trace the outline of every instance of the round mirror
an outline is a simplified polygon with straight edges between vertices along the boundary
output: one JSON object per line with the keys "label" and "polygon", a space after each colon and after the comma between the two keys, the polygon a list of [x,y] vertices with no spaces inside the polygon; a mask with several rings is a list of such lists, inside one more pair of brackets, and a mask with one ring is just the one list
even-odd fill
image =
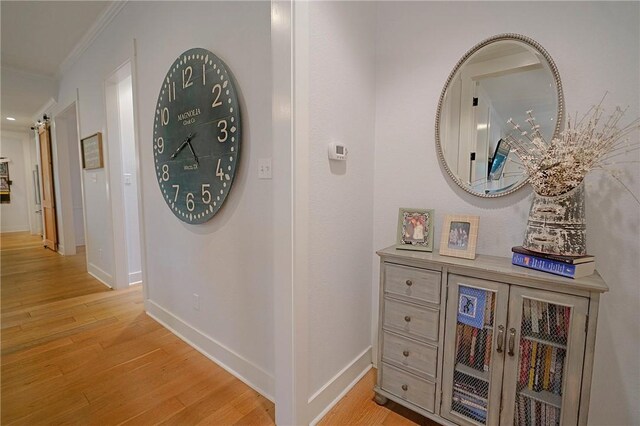
{"label": "round mirror", "polygon": [[439,157],[447,172],[458,185],[471,194],[483,197],[495,197],[508,194],[523,186],[527,179],[526,173],[516,157],[504,141],[505,137],[513,131],[513,126],[507,122],[511,119],[528,131],[527,119],[529,110],[546,141],[558,135],[563,122],[564,101],[559,73],[549,54],[534,40],[518,34],[502,34],[483,41],[472,48],[458,62],[449,76],[440,97],[436,118],[435,135]]}

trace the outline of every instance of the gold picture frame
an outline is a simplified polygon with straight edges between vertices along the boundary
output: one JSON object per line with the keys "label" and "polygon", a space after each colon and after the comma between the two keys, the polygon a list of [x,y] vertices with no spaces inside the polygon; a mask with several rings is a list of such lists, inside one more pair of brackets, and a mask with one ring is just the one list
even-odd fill
{"label": "gold picture frame", "polygon": [[98,132],[81,140],[82,165],[83,169],[96,169],[104,167],[103,160],[102,135]]}
{"label": "gold picture frame", "polygon": [[449,256],[470,259],[475,259],[479,224],[479,216],[461,215],[447,215],[444,220],[442,230],[440,243],[439,254]]}

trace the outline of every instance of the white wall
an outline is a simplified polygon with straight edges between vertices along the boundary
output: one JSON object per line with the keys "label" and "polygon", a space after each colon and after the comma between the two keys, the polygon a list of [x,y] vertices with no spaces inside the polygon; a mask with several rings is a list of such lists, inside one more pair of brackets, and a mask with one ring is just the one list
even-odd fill
{"label": "white wall", "polygon": [[0,156],[9,158],[9,176],[12,183],[10,187],[10,203],[6,204],[0,204],[0,232],[6,232],[29,231],[30,227],[29,220],[29,199],[32,195],[32,180],[27,178],[30,174],[29,164],[31,159],[28,156],[30,150],[26,149],[29,142],[29,135],[25,133],[18,133],[3,131],[0,143]]}
{"label": "white wall", "polygon": [[118,83],[118,96],[120,132],[122,163],[123,196],[127,253],[128,275],[130,284],[141,281],[141,260],[139,215],[138,208],[138,197],[137,188],[138,182],[135,143],[134,112],[132,85],[132,78],[128,77]]}
{"label": "white wall", "polygon": [[[61,79],[59,97],[61,104],[75,95],[75,89],[79,88],[81,137],[105,130],[104,81],[116,68],[132,57],[134,38],[137,46],[134,88],[141,161],[142,208],[144,220],[147,310],[210,355],[233,370],[269,398],[273,392],[274,350],[272,255],[268,249],[272,244],[272,201],[271,181],[257,179],[257,158],[271,157],[271,113],[270,10],[268,2],[130,2]],[[175,218],[163,201],[153,169],[152,130],[155,107],[161,82],[169,66],[177,55],[192,47],[204,47],[216,53],[229,65],[239,85],[243,124],[241,162],[232,191],[225,205],[215,218],[203,225],[186,225]],[[105,173],[106,168],[84,172],[87,224],[88,260],[111,278],[114,273],[112,227],[108,213],[111,209]],[[200,296],[200,311],[191,306],[194,292]]]}
{"label": "white wall", "polygon": [[[27,197],[28,201],[30,231],[32,235],[41,235],[43,226],[42,219],[41,204],[41,188],[39,188],[40,182],[40,169],[35,170],[38,165],[37,138],[34,131],[31,131],[23,147],[25,151],[25,159],[30,159],[25,164],[27,185],[30,189]],[[38,185],[38,195],[39,197],[36,201],[36,185]],[[37,171],[37,175],[33,176],[35,171]]]}
{"label": "white wall", "polygon": [[[308,393],[311,405],[309,414],[313,419],[345,386],[370,365],[371,271],[371,255],[373,220],[373,157],[374,153],[375,77],[374,47],[375,37],[375,4],[363,2],[312,2],[309,8],[309,111],[308,170],[309,246],[308,257],[309,273],[308,284],[309,370]],[[348,161],[330,161],[327,154],[329,142],[344,143],[348,150]],[[346,380],[340,389],[322,388]],[[341,377],[339,373],[346,367],[353,367]]]}
{"label": "white wall", "polygon": [[75,112],[75,104],[67,120],[68,131],[67,129],[68,139],[69,171],[71,192],[71,196],[73,212],[73,218],[75,241],[75,246],[83,246],[85,242],[84,235],[84,225],[82,199],[81,176],[81,171],[79,149],[79,142],[77,130],[77,118]]}
{"label": "white wall", "polygon": [[79,145],[77,130],[77,119],[75,102],[61,112],[55,115],[51,133],[55,155],[58,160],[57,165],[54,169],[56,196],[56,208],[57,222],[59,226],[58,233],[63,252],[67,254],[75,254],[75,247],[84,245],[84,232]]}
{"label": "white wall", "polygon": [[[434,120],[439,96],[450,70],[467,50],[483,39],[499,33],[514,32],[534,38],[550,53],[557,65],[564,85],[568,113],[584,112],[608,91],[607,106],[630,105],[628,117],[637,117],[639,113],[639,27],[639,4],[603,2],[391,2],[379,3],[376,46],[377,66],[373,251],[394,243],[398,206],[436,208],[436,249],[444,215],[448,213],[475,214],[481,216],[477,253],[508,256],[511,246],[521,244],[530,202],[528,188],[496,200],[485,200],[471,196],[451,182],[438,162],[434,139]],[[588,250],[597,257],[597,268],[612,290],[602,297],[590,410],[590,425],[627,425],[640,423],[640,407],[635,400],[640,391],[640,371],[636,365],[640,355],[640,330],[637,319],[640,306],[637,278],[640,274],[640,209],[632,197],[615,180],[595,172],[588,180],[587,192]],[[637,163],[620,165],[626,174],[623,179],[636,195],[640,194],[639,170]],[[374,255],[373,286],[378,289],[377,260]],[[373,306],[377,306],[377,293],[374,289]]]}

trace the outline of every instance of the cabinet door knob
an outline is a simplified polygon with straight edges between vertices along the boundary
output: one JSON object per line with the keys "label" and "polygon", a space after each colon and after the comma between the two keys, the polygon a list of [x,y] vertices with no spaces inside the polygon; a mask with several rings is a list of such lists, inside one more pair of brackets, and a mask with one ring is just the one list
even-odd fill
{"label": "cabinet door knob", "polygon": [[406,322],[410,322],[411,321],[411,317],[409,316],[405,316],[404,319]]}
{"label": "cabinet door knob", "polygon": [[406,285],[408,286],[412,286],[413,282],[412,284],[412,280],[408,279],[407,281],[406,279]]}
{"label": "cabinet door knob", "polygon": [[404,356],[407,357],[409,356],[409,352],[408,350],[404,350],[403,353]]}
{"label": "cabinet door knob", "polygon": [[409,390],[408,389],[408,385],[404,384],[402,386],[402,390],[405,391]]}

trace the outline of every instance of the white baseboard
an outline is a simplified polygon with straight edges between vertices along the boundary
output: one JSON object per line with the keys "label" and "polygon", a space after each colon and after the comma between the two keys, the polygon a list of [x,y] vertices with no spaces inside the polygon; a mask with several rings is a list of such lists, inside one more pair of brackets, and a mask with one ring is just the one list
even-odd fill
{"label": "white baseboard", "polygon": [[11,226],[7,227],[7,226],[3,227],[0,229],[0,233],[6,233],[21,232],[30,231],[29,225],[27,224],[28,225]]}
{"label": "white baseboard", "polygon": [[87,272],[99,281],[108,287],[113,288],[112,284],[113,282],[113,277],[109,274],[100,268],[93,264],[94,263],[89,262],[87,266]]}
{"label": "white baseboard", "polygon": [[348,365],[338,373],[315,393],[308,400],[308,412],[313,419],[310,423],[311,426],[316,425],[355,385],[372,367],[371,360],[371,345],[358,356]]}
{"label": "white baseboard", "polygon": [[129,285],[133,285],[142,283],[142,272],[140,271],[135,272],[129,273]]}
{"label": "white baseboard", "polygon": [[184,341],[259,393],[270,401],[275,402],[273,395],[275,387],[275,378],[251,362],[206,334],[190,325],[148,298],[145,302],[145,309],[149,315]]}

